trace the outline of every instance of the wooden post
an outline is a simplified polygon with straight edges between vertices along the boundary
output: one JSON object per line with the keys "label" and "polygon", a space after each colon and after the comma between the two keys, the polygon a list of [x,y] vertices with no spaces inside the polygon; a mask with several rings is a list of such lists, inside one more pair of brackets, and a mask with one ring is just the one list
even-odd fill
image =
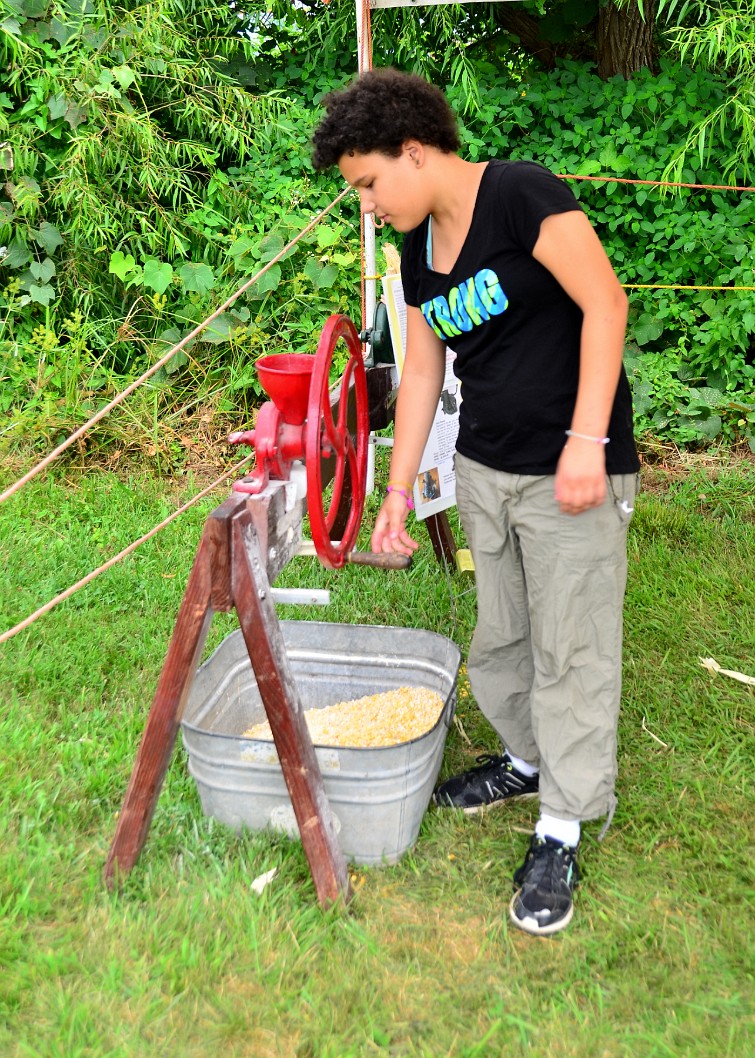
{"label": "wooden post", "polygon": [[345,860],[338,844],[335,826],[294,678],[290,669],[282,633],[275,611],[257,537],[250,512],[245,511],[234,517],[232,530],[233,564],[233,593],[240,624],[270,726],[320,904],[327,907],[341,897],[348,900],[350,893],[349,880]]}
{"label": "wooden post", "polygon": [[213,612],[210,605],[212,576],[208,535],[205,531],[194,562],[175,626],[119,817],[104,871],[105,884],[111,889],[116,885],[119,877],[127,875],[137,860],[143,847],[174,746],[182,713],[206,638]]}
{"label": "wooden post", "polygon": [[288,660],[270,592],[270,584],[297,549],[301,530],[304,503],[286,504],[286,483],[280,482],[263,496],[234,495],[209,516],[194,562],[128,786],[103,875],[109,889],[132,869],[142,851],[174,746],[184,708],[201,655],[213,613],[235,607],[270,724],[320,904],[326,906],[350,895],[347,867],[336,838],[334,822]]}
{"label": "wooden post", "polygon": [[442,511],[425,519],[437,560],[443,565],[444,559],[448,564],[453,565],[455,561],[456,547],[446,512]]}

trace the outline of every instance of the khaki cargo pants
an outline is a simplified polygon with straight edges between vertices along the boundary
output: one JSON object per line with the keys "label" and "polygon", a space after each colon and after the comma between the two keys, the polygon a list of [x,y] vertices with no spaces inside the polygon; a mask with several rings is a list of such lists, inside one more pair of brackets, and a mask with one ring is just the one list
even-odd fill
{"label": "khaki cargo pants", "polygon": [[588,820],[614,813],[617,765],[617,728],[621,690],[622,614],[626,577],[626,535],[637,489],[637,475],[610,475],[605,504],[576,516],[561,513],[554,498],[554,477],[516,475],[493,470],[457,453],[456,460],[456,494],[461,520],[474,559],[478,601],[478,619],[468,658],[469,680],[478,704],[508,749],[519,757],[540,766],[540,802],[542,811],[558,818]]}

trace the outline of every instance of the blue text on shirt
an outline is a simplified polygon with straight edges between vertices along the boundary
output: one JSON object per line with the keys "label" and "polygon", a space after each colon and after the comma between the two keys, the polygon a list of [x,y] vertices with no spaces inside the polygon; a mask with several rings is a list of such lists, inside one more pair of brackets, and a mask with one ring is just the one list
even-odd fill
{"label": "blue text on shirt", "polygon": [[448,297],[438,296],[422,304],[421,309],[426,320],[435,333],[442,339],[453,338],[505,311],[508,305],[508,300],[494,271],[484,267],[473,276],[450,289]]}

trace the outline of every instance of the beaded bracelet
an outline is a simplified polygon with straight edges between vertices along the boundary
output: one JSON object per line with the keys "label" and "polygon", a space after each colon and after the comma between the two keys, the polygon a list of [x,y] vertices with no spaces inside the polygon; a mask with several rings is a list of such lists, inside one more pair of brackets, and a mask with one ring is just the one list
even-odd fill
{"label": "beaded bracelet", "polygon": [[567,436],[605,445],[610,442],[610,437],[599,437],[588,435],[568,429],[565,432]]}
{"label": "beaded bracelet", "polygon": [[411,493],[409,490],[389,484],[386,488],[386,493],[390,493],[395,492],[403,496],[408,508],[413,511],[414,507],[414,504]]}

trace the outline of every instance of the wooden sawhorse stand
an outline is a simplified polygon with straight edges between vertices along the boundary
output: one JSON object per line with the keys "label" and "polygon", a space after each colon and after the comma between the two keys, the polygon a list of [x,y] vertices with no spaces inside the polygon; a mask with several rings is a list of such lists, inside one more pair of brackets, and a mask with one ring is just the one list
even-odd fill
{"label": "wooden sawhorse stand", "polygon": [[281,569],[295,554],[300,543],[304,500],[289,500],[295,493],[294,482],[272,482],[262,495],[250,496],[234,494],[212,513],[206,523],[178,615],[122,807],[104,871],[105,882],[111,890],[131,870],[143,848],[177,736],[181,719],[214,612],[236,611],[271,729],[320,904],[325,907],[342,898],[347,903],[351,894],[346,862],[338,844],[332,815],[296,685],[291,672],[270,588]]}

